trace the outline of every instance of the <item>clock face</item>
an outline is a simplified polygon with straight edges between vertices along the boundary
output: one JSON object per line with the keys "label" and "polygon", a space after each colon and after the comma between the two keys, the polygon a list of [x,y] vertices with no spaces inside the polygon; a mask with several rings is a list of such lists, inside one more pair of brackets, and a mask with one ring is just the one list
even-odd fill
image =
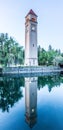
{"label": "clock face", "polygon": [[35,31],[35,26],[32,26],[32,31]]}

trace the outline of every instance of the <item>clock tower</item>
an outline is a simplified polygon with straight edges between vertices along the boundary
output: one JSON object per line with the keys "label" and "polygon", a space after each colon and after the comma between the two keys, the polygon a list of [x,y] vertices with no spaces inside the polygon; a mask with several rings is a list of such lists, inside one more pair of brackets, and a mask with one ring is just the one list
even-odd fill
{"label": "clock tower", "polygon": [[37,50],[37,16],[32,9],[31,9],[27,15],[26,14],[25,21],[25,65],[30,66],[37,66],[38,64]]}

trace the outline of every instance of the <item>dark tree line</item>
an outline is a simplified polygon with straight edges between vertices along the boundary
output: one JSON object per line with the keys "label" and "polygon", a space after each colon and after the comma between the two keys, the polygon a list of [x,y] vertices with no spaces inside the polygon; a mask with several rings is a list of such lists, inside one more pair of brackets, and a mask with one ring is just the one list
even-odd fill
{"label": "dark tree line", "polygon": [[51,75],[47,76],[38,77],[38,88],[39,90],[47,85],[48,87],[48,91],[51,92],[52,88],[55,87],[60,87],[61,83],[63,83],[63,75],[60,74],[54,75],[49,76]]}
{"label": "dark tree line", "polygon": [[[13,77],[15,78],[11,77],[1,77],[0,82],[0,110],[1,108],[4,113],[5,111],[9,112],[10,108],[12,108],[16,102],[18,102],[23,96],[22,86],[23,87],[25,87],[25,81],[24,77],[18,77],[20,78]],[[51,93],[52,88],[55,87],[60,87],[60,86],[63,82],[63,75],[59,74],[56,75],[43,76],[39,77],[38,76],[37,83],[37,89],[39,90],[47,85],[49,93],[50,91]]]}
{"label": "dark tree line", "polygon": [[0,82],[0,109],[2,109],[3,113],[5,111],[9,112],[9,109],[14,106],[15,103],[19,101],[19,98],[20,100],[23,96],[23,95],[21,87],[24,86],[24,78],[18,78],[20,79],[16,78],[6,77],[1,77]]}

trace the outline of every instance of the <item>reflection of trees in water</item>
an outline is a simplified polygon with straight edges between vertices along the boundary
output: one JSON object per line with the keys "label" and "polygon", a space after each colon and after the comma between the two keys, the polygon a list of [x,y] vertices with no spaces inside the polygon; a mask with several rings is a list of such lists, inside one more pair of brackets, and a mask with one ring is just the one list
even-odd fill
{"label": "reflection of trees in water", "polygon": [[42,88],[46,85],[48,85],[48,87],[49,93],[53,87],[57,87],[60,86],[61,83],[63,83],[63,76],[59,75],[53,75],[55,76],[51,75],[53,76],[46,76],[38,77],[38,87],[39,91],[41,87]]}
{"label": "reflection of trees in water", "polygon": [[[7,111],[8,112],[11,106],[12,108],[14,104],[15,103],[19,100],[19,99],[23,97],[21,86],[24,86],[24,77],[18,78],[4,77],[0,77],[0,107],[4,113],[4,111]],[[38,77],[38,89],[42,88],[46,85],[48,85],[48,87],[49,93],[53,87],[57,87],[60,86],[61,83],[63,83],[63,76],[59,75],[54,75],[56,76],[46,76]]]}
{"label": "reflection of trees in water", "polygon": [[0,109],[1,107],[2,111],[6,111],[9,112],[9,108],[12,107],[13,107],[14,103],[16,103],[19,99],[23,97],[22,90],[21,91],[21,86],[24,86],[24,79],[22,78],[17,79],[19,78],[8,78],[2,77],[0,81]]}

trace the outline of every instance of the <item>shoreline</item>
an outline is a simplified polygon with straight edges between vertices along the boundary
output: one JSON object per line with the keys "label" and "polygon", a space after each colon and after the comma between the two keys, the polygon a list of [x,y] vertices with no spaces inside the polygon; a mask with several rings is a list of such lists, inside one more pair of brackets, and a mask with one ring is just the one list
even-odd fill
{"label": "shoreline", "polygon": [[54,66],[23,66],[21,67],[7,67],[2,69],[2,73],[0,73],[0,75],[5,76],[17,76],[15,77],[22,76],[27,76],[25,77],[30,76],[35,76],[48,75],[55,75],[59,73],[63,72],[63,68],[58,67]]}

